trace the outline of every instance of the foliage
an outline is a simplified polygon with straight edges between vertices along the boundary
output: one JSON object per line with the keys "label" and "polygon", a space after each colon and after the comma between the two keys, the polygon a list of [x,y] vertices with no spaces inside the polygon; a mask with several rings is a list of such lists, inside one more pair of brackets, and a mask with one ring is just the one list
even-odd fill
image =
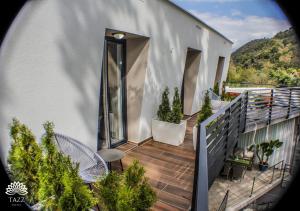
{"label": "foliage", "polygon": [[50,122],[46,122],[44,125],[45,133],[42,138],[42,147],[44,154],[43,161],[40,169],[38,173],[40,180],[40,188],[38,192],[39,199],[42,203],[45,209],[56,210],[56,209],[63,210],[87,210],[95,205],[96,201],[94,197],[93,199],[92,192],[84,184],[82,180],[78,174],[78,164],[74,165],[71,161],[69,157],[64,156],[63,154],[58,151],[54,143],[54,125]]}
{"label": "foliage", "polygon": [[213,114],[212,112],[212,108],[211,101],[209,96],[209,92],[207,91],[204,98],[204,102],[202,106],[201,110],[198,115],[197,120],[198,125],[209,117]]}
{"label": "foliage", "polygon": [[10,171],[13,180],[19,181],[25,184],[28,189],[27,199],[30,204],[41,203],[44,209],[49,210],[88,210],[96,204],[97,200],[93,197],[92,193],[84,183],[78,174],[79,168],[79,164],[72,163],[69,157],[65,156],[58,151],[53,141],[54,137],[53,123],[47,121],[44,125],[45,133],[42,138],[41,148],[37,143],[33,134],[24,124],[20,123],[17,119],[14,119],[10,127],[10,134],[13,140],[12,147],[9,153],[8,162],[10,166]]}
{"label": "foliage", "polygon": [[94,206],[97,202],[97,199],[93,197],[93,194],[91,190],[84,184],[82,180],[78,175],[79,168],[79,164],[74,165],[68,158],[64,158],[66,159],[66,169],[62,177],[62,182],[64,189],[58,203],[61,210],[88,210]]}
{"label": "foliage", "polygon": [[232,55],[232,61],[231,59],[228,75],[227,82],[236,83],[248,82],[255,84],[272,84],[275,86],[281,85],[288,86],[295,86],[299,85],[300,63],[300,50],[297,38],[294,30],[291,28],[285,31],[280,32],[272,38],[266,38],[253,40],[236,50]]}
{"label": "foliage", "polygon": [[174,95],[172,105],[172,110],[169,103],[169,90],[167,86],[162,95],[161,105],[160,103],[159,108],[157,114],[159,120],[162,121],[174,123],[179,124],[183,116],[182,111],[182,106],[179,94],[179,92],[177,86],[174,90]]}
{"label": "foliage", "polygon": [[281,142],[277,139],[278,140],[270,140],[269,142],[265,142],[257,144],[254,144],[249,147],[249,150],[254,151],[255,151],[256,155],[259,160],[260,164],[267,164],[270,156],[273,154],[274,150],[279,148],[282,146],[283,142]]}
{"label": "foliage", "polygon": [[9,154],[8,159],[8,163],[10,166],[10,171],[12,178],[12,180],[21,182],[26,185],[29,191],[26,197],[27,201],[31,204],[37,203],[38,198],[37,194],[39,186],[39,179],[37,174],[41,160],[42,153],[40,148],[36,141],[35,137],[31,131],[27,126],[21,123],[16,119],[14,118],[10,127],[10,134],[13,140]]}
{"label": "foliage", "polygon": [[285,70],[283,69],[279,70],[275,70],[271,71],[270,76],[270,77],[275,79],[279,85],[294,86],[300,86],[300,69],[297,69],[289,68]]}
{"label": "foliage", "polygon": [[97,187],[97,191],[96,193],[100,203],[106,210],[117,210],[118,192],[119,189],[120,191],[121,181],[121,176],[119,176],[116,172],[112,171],[107,175],[107,176],[100,180],[99,179],[95,185],[96,189]]}
{"label": "foliage", "polygon": [[115,172],[111,172],[104,178],[98,180],[95,186],[98,190],[97,195],[102,206],[105,210],[114,211],[138,211],[147,210],[155,203],[156,199],[156,195],[144,175],[145,171],[138,161],[134,161],[122,175],[119,175]]}
{"label": "foliage", "polygon": [[215,84],[213,88],[213,92],[217,95],[219,96],[219,82],[215,83]]}
{"label": "foliage", "polygon": [[182,109],[181,98],[180,100],[179,91],[177,87],[176,86],[173,99],[171,115],[170,116],[170,121],[174,123],[179,124],[182,118],[183,118]]}
{"label": "foliage", "polygon": [[226,93],[225,90],[225,88],[222,89],[221,100],[224,101],[233,101],[231,100],[235,99],[236,96],[233,96],[229,94],[231,93]]}
{"label": "foliage", "polygon": [[171,110],[169,100],[169,91],[168,87],[166,87],[162,95],[161,101],[161,105],[160,103],[159,108],[157,114],[159,120],[162,121],[166,121],[166,122],[170,121],[170,116]]}

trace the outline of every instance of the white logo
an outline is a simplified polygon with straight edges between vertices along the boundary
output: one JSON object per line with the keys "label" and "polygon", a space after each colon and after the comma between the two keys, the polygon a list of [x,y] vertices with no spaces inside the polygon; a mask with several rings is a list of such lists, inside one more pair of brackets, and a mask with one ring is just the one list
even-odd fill
{"label": "white logo", "polygon": [[8,195],[13,195],[17,194],[21,195],[25,195],[29,192],[27,192],[27,188],[23,183],[19,182],[13,182],[6,188],[6,192],[4,192]]}

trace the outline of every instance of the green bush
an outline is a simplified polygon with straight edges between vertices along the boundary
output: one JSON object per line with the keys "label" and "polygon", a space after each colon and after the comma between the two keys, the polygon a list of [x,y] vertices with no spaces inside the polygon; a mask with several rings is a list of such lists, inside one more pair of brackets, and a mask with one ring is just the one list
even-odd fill
{"label": "green bush", "polygon": [[213,90],[214,93],[219,96],[219,82],[215,83]]}
{"label": "green bush", "polygon": [[40,180],[40,187],[38,193],[39,199],[45,209],[54,210],[87,210],[94,206],[97,202],[92,193],[84,183],[78,174],[78,164],[72,163],[69,157],[65,156],[58,151],[54,143],[54,126],[52,122],[47,122],[43,125],[45,130],[45,134],[42,138],[42,147],[44,154],[43,161],[38,173]]}
{"label": "green bush", "polygon": [[249,150],[254,151],[258,159],[260,164],[267,164],[270,156],[273,154],[274,150],[280,148],[283,144],[283,142],[281,142],[277,139],[278,140],[271,140],[268,142],[263,142],[258,144],[254,144],[249,147]]}
{"label": "green bush", "polygon": [[28,194],[26,195],[26,199],[30,204],[41,203],[43,209],[50,210],[88,210],[96,204],[97,200],[93,197],[92,193],[84,183],[78,174],[79,164],[74,164],[69,158],[58,151],[54,143],[54,127],[53,123],[47,122],[43,125],[45,130],[45,134],[42,138],[41,148],[37,143],[33,134],[24,124],[20,123],[17,119],[15,118],[10,126],[10,134],[13,140],[12,146],[8,156],[9,170],[13,180],[24,183],[28,189]]}
{"label": "green bush", "polygon": [[170,115],[171,111],[169,97],[169,91],[168,87],[166,87],[162,95],[161,101],[161,105],[160,103],[159,108],[157,114],[158,118],[160,121],[164,121],[169,122],[170,120]]}
{"label": "green bush", "polygon": [[121,180],[121,176],[116,173],[117,172],[111,171],[107,176],[100,180],[99,179],[95,185],[97,191],[96,193],[99,200],[99,202],[105,210],[117,210],[118,194],[118,190],[120,190]]}
{"label": "green bush", "polygon": [[177,87],[174,90],[174,95],[172,105],[172,109],[170,108],[169,99],[169,91],[168,86],[164,91],[162,95],[162,99],[157,113],[158,119],[161,121],[169,122],[179,124],[183,116],[182,111],[182,107],[181,100],[179,95],[179,91]]}
{"label": "green bush", "polygon": [[97,189],[97,195],[99,198],[100,203],[103,209],[110,211],[140,211],[147,210],[155,203],[156,199],[156,195],[144,175],[145,171],[138,161],[134,161],[122,175],[119,175],[115,172],[110,172],[104,179],[98,180],[95,186]]}
{"label": "green bush", "polygon": [[11,175],[13,181],[18,181],[23,183],[28,189],[28,193],[26,196],[26,200],[31,204],[37,203],[38,198],[37,194],[39,187],[39,179],[37,174],[41,162],[41,158],[42,154],[39,146],[36,141],[35,137],[31,131],[31,130],[14,118],[10,127],[10,134],[13,140],[9,154],[8,159],[8,163],[10,167],[9,172]]}
{"label": "green bush", "polygon": [[88,210],[94,206],[97,202],[97,199],[93,197],[92,192],[83,182],[82,179],[78,176],[79,164],[74,165],[67,157],[66,160],[66,171],[64,171],[64,173],[62,177],[62,182],[64,189],[58,203],[61,210]]}
{"label": "green bush", "polygon": [[181,98],[180,100],[179,91],[177,87],[176,86],[173,99],[171,115],[170,116],[170,121],[173,123],[179,124],[182,118],[183,118],[182,109]]}
{"label": "green bush", "polygon": [[197,119],[197,123],[198,125],[209,117],[213,114],[212,109],[211,101],[209,96],[209,92],[207,91],[205,95],[204,102],[202,106],[201,110],[198,115]]}

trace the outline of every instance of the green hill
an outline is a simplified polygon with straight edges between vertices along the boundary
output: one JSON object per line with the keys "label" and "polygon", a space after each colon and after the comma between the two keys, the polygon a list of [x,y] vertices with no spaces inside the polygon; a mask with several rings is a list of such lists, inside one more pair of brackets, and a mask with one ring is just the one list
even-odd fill
{"label": "green hill", "polygon": [[235,51],[232,55],[229,70],[227,82],[236,83],[246,82],[258,84],[272,84],[277,85],[300,86],[300,50],[296,34],[292,28],[285,31],[280,32],[272,38],[266,38],[253,40],[247,43]]}

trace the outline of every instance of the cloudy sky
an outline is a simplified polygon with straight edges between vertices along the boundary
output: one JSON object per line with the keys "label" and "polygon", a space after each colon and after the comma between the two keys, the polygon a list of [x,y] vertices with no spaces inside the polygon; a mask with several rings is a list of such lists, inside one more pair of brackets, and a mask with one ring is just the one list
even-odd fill
{"label": "cloudy sky", "polygon": [[172,0],[172,1],[201,19],[201,20],[214,28],[230,39],[234,42],[233,51],[250,40],[254,39],[274,36],[277,32],[288,29],[291,25],[278,5],[272,0]]}

